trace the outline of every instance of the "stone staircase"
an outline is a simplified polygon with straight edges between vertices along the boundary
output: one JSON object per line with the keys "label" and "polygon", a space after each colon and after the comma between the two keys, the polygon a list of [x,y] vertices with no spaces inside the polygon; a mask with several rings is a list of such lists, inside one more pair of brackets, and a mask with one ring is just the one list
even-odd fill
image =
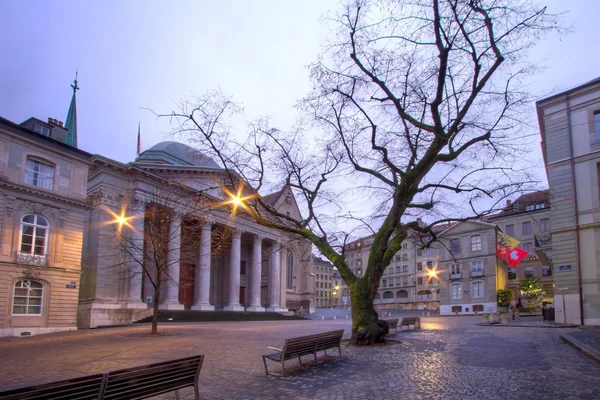
{"label": "stone staircase", "polygon": [[[284,320],[302,320],[307,319],[297,315],[286,315],[274,312],[243,312],[221,311],[207,311],[185,310],[158,310],[158,321],[162,323],[175,322],[206,322],[229,321],[261,321]],[[151,322],[152,315],[134,322],[138,323],[144,323]]]}

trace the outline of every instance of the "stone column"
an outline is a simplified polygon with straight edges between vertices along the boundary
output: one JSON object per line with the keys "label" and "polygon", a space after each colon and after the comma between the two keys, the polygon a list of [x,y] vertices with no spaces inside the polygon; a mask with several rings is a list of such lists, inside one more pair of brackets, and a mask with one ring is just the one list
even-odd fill
{"label": "stone column", "polygon": [[211,305],[209,300],[210,290],[211,255],[211,243],[212,223],[208,222],[204,222],[201,232],[200,245],[199,264],[196,270],[195,291],[196,302],[192,307],[193,310],[203,310],[214,311],[215,307]]}
{"label": "stone column", "polygon": [[181,220],[179,216],[173,215],[169,228],[167,263],[167,271],[164,270],[166,295],[165,299],[160,306],[161,309],[184,309],[184,305],[179,302],[179,287],[181,248]]}
{"label": "stone column", "polygon": [[280,306],[280,286],[281,282],[280,265],[280,242],[277,241],[272,243],[271,250],[269,277],[269,306],[266,311],[278,312],[285,311]]}
{"label": "stone column", "polygon": [[261,275],[262,253],[262,241],[265,238],[259,235],[255,235],[254,239],[252,261],[250,279],[250,297],[251,305],[247,309],[247,311],[264,312],[265,308],[261,304],[261,281],[262,279]]}
{"label": "stone column", "polygon": [[226,311],[244,311],[244,307],[240,305],[239,293],[240,289],[240,275],[241,253],[241,237],[242,231],[238,229],[234,229],[232,236],[232,239],[230,257],[229,291],[229,304],[223,309]]}
{"label": "stone column", "polygon": [[142,263],[144,263],[145,258],[143,253],[144,249],[144,225],[143,212],[141,217],[136,216],[131,222],[130,235],[131,246],[130,250],[131,254],[129,257],[128,268],[129,279],[128,284],[128,308],[148,308],[141,298],[142,290],[142,279],[144,271]]}

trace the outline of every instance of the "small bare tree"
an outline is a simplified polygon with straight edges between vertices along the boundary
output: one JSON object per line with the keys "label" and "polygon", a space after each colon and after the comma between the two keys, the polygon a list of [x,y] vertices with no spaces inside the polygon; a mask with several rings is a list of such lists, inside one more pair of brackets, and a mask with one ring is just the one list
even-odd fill
{"label": "small bare tree", "polygon": [[[238,106],[218,91],[182,103],[180,111],[168,115],[179,133],[202,150],[216,156],[228,173],[233,185],[239,185],[238,175],[257,192],[279,180],[287,182],[299,197],[306,213],[301,221],[281,213],[259,198],[245,202],[245,207],[259,224],[275,227],[310,240],[324,256],[333,263],[349,287],[352,304],[352,343],[359,344],[383,340],[386,330],[372,304],[382,275],[410,231],[428,238],[423,248],[437,239],[433,227],[445,223],[483,217],[509,196],[529,188],[533,181],[519,160],[526,145],[523,109],[530,101],[521,78],[535,70],[527,61],[527,51],[548,29],[556,29],[556,17],[524,0],[394,0],[374,2],[354,0],[333,20],[338,32],[318,62],[311,66],[312,92],[298,104],[303,113],[302,127],[291,133],[271,128],[267,119],[252,124],[247,140],[237,141],[228,118],[240,111]],[[356,275],[344,258],[344,243],[352,227],[363,227],[375,235],[364,274]],[[417,217],[423,217],[427,224],[417,223]]]}
{"label": "small bare tree", "polygon": [[[209,202],[203,194],[177,182],[170,182],[162,186],[155,187],[151,193],[136,193],[135,197],[129,201],[133,214],[114,215],[113,233],[119,255],[120,261],[114,265],[126,282],[136,281],[144,286],[144,296],[151,296],[153,312],[151,330],[152,335],[158,333],[158,311],[164,289],[172,301],[178,304],[179,289],[185,280],[180,277],[193,273],[193,265],[198,263],[200,236],[203,218],[208,214]],[[219,242],[227,236],[225,231],[213,232],[213,255],[220,249]]]}

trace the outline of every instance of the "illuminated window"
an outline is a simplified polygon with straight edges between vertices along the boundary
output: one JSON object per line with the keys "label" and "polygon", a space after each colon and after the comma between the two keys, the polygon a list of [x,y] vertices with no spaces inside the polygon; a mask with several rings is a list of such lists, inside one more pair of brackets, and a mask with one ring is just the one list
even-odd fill
{"label": "illuminated window", "polygon": [[12,314],[15,315],[41,315],[42,313],[43,294],[44,290],[43,284],[39,282],[31,280],[22,280],[17,282],[14,287]]}
{"label": "illuminated window", "polygon": [[43,135],[48,137],[50,136],[50,132],[49,128],[46,127],[39,124],[35,124],[34,128],[35,132]]}
{"label": "illuminated window", "polygon": [[475,236],[471,236],[471,251],[473,252],[482,250],[482,246],[481,235],[473,235]]}
{"label": "illuminated window", "polygon": [[452,299],[461,299],[462,297],[462,285],[460,284],[452,284],[451,287],[451,293]]}
{"label": "illuminated window", "polygon": [[31,158],[27,158],[25,170],[25,183],[27,184],[36,186],[45,189],[52,189],[53,184],[54,170],[54,166]]}
{"label": "illuminated window", "polygon": [[46,251],[48,238],[48,221],[42,216],[30,214],[31,215],[26,215],[22,218],[21,231],[21,240],[20,253],[35,256],[42,256],[46,255]]}
{"label": "illuminated window", "polygon": [[472,261],[471,264],[471,276],[482,276],[483,274],[483,262],[481,261]]}

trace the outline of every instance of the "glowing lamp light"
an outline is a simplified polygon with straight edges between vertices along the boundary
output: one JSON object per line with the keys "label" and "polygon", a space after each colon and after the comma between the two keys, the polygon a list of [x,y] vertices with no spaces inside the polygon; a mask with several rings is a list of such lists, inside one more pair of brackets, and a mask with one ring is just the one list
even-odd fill
{"label": "glowing lamp light", "polygon": [[135,230],[131,223],[137,216],[126,216],[125,208],[121,210],[120,214],[117,214],[107,207],[103,207],[106,212],[112,216],[112,219],[104,223],[107,225],[117,225],[119,233],[124,225],[130,229]]}
{"label": "glowing lamp light", "polygon": [[252,215],[252,209],[245,203],[248,201],[257,198],[259,194],[251,194],[247,196],[241,196],[244,188],[243,182],[241,182],[238,187],[237,193],[230,191],[227,187],[223,186],[221,188],[224,193],[228,199],[224,201],[215,204],[213,207],[218,207],[230,205],[232,206],[231,217],[234,217],[240,207]]}
{"label": "glowing lamp light", "polygon": [[430,269],[427,274],[429,278],[436,278],[437,276],[437,271],[434,269]]}

